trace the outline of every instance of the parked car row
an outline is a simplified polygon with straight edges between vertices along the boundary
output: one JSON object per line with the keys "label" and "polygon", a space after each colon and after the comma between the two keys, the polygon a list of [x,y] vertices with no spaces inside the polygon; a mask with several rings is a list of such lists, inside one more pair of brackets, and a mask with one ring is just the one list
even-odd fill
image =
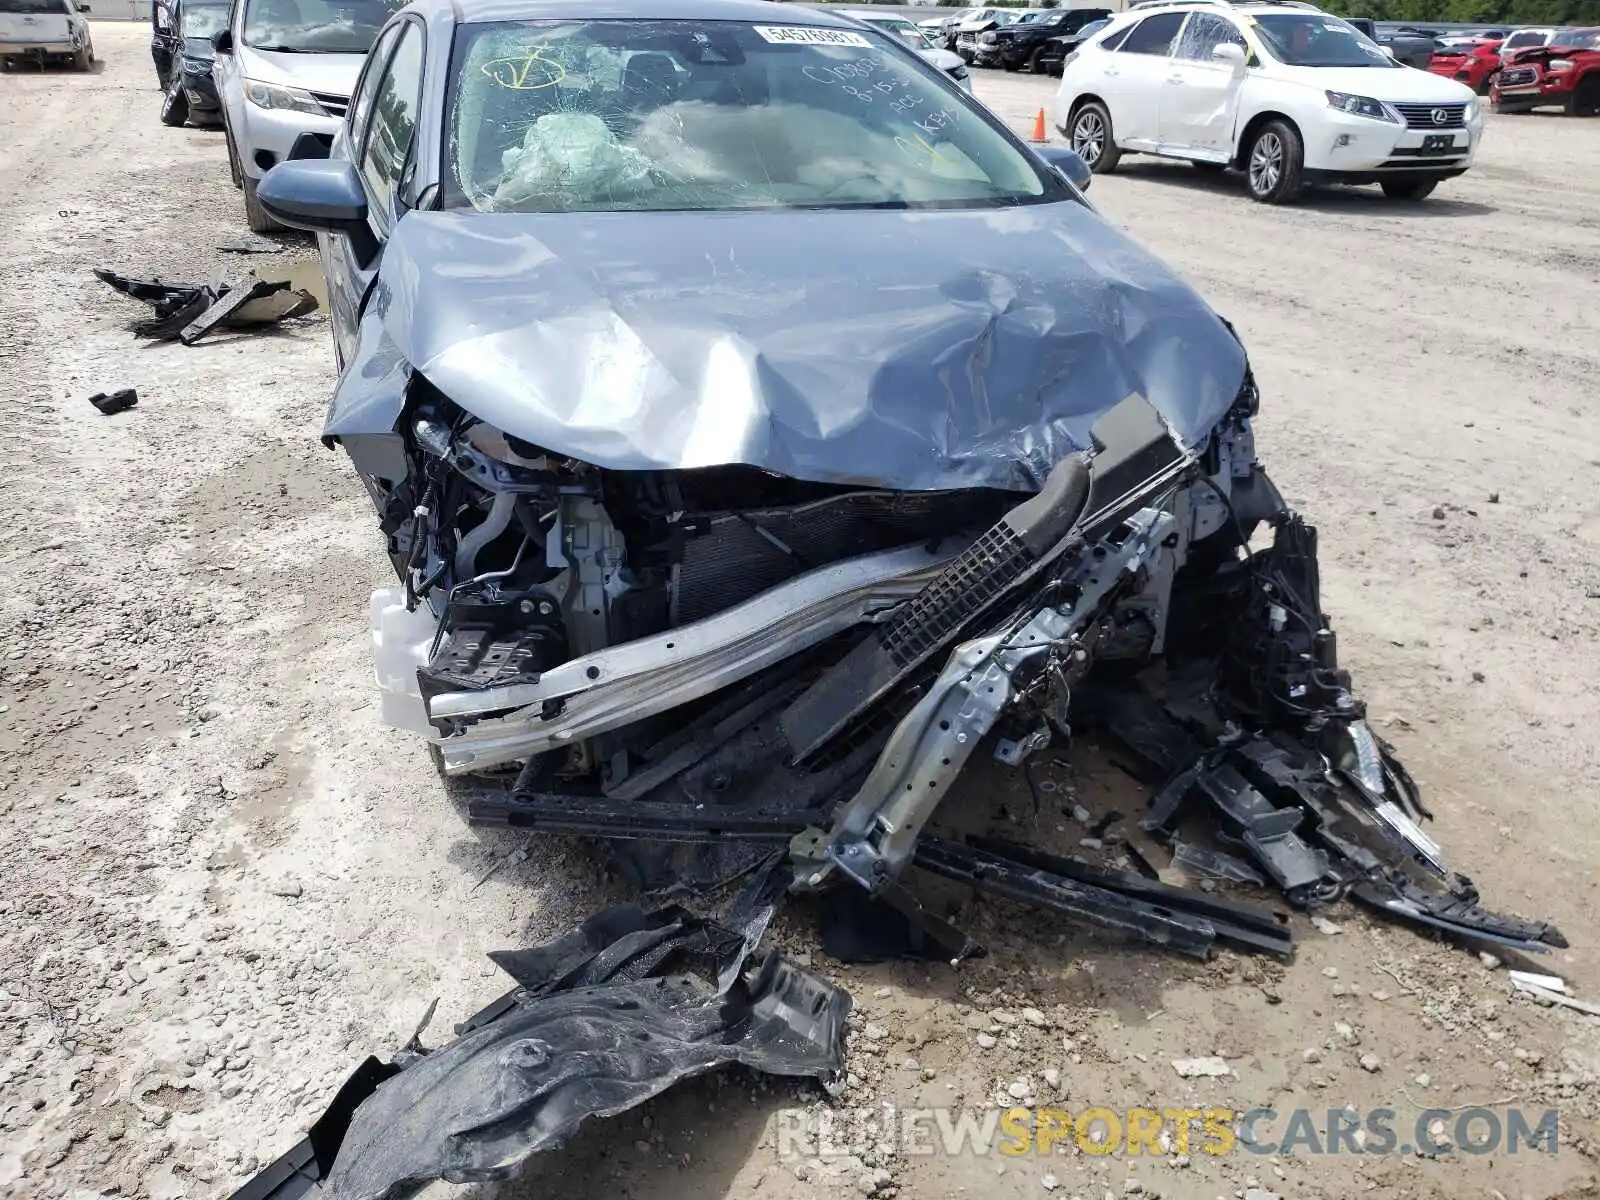
{"label": "parked car row", "polygon": [[1379,184],[1386,196],[1403,201],[1422,201],[1441,182],[1463,174],[1471,165],[1482,133],[1482,102],[1466,84],[1405,66],[1350,23],[1305,4],[1264,0],[1144,3],[1119,15],[1067,56],[1054,107],[1055,124],[1094,172],[1112,171],[1129,152],[1186,160],[1207,172],[1240,171],[1254,200],[1275,205],[1293,201],[1307,183]]}
{"label": "parked car row", "polygon": [[1047,66],[1047,48],[1060,39],[1077,37],[1085,28],[1109,18],[1112,11],[1103,7],[1047,10],[1026,14],[1019,20],[980,34],[974,61],[981,66],[996,66],[1012,71],[1024,69],[1043,74]]}
{"label": "parked car row", "polygon": [[248,226],[258,234],[281,228],[256,199],[260,180],[276,163],[298,157],[320,157],[327,153],[350,106],[355,85],[379,30],[405,0],[157,0],[152,11],[152,55],[164,97],[160,118],[168,125],[220,125],[223,130],[231,180],[242,191]]}

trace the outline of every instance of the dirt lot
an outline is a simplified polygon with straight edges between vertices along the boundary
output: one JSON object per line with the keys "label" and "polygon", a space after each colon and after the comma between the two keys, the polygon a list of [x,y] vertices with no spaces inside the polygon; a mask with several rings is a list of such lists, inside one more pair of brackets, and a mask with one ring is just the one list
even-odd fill
{"label": "dirt lot", "polygon": [[[144,311],[91,279],[92,266],[194,279],[312,256],[308,241],[247,265],[213,249],[244,226],[217,133],[163,129],[143,27],[100,23],[101,71],[0,76],[0,500],[0,1022],[0,1195],[219,1196],[289,1144],[361,1055],[395,1049],[436,996],[440,1032],[503,989],[483,952],[542,939],[618,893],[582,849],[469,831],[418,745],[377,725],[366,648],[366,596],[388,573],[367,503],[346,464],[315,441],[333,375],[327,323],[319,317],[266,337],[219,336],[193,349],[137,345],[128,327]],[[1560,922],[1575,946],[1549,964],[1598,1000],[1595,783],[1600,762],[1600,446],[1594,433],[1600,372],[1600,121],[1493,117],[1478,167],[1416,208],[1387,204],[1374,190],[1325,192],[1290,210],[1251,205],[1238,183],[1135,159],[1092,189],[1099,206],[1185,273],[1241,329],[1264,389],[1260,449],[1285,493],[1322,527],[1326,598],[1362,692],[1432,798],[1440,839],[1497,905]],[[850,1102],[989,1106],[1023,1075],[1040,1104],[1394,1109],[1403,1135],[1423,1107],[1560,1106],[1560,1153],[1373,1157],[872,1157],[832,1176],[776,1157],[775,1110],[817,1096],[736,1078],[694,1085],[589,1132],[500,1194],[596,1197],[909,1195],[1224,1196],[1538,1197],[1595,1195],[1596,1021],[1511,999],[1503,970],[1344,910],[1335,936],[1298,921],[1303,950],[1287,968],[1225,954],[1205,966],[1120,945],[996,905],[972,904],[962,916],[992,953],[960,968],[814,966],[851,988],[865,1023],[854,1039]],[[1014,832],[1063,845],[1082,835],[1068,817],[1017,804],[1014,781],[984,771],[951,803],[1010,813]],[[978,92],[1024,129],[1050,85],[983,72]],[[1104,777],[1080,760],[1048,771],[1062,795],[1098,812]],[[137,411],[105,419],[84,397],[127,385],[141,391]],[[1233,1077],[1180,1080],[1170,1061],[1219,1053]],[[807,950],[799,920],[783,936]]]}

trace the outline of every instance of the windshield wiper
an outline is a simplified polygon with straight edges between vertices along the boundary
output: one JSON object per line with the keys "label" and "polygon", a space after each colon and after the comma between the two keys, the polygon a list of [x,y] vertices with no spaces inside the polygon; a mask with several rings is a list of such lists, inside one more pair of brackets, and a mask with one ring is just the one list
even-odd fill
{"label": "windshield wiper", "polygon": [[263,44],[249,43],[251,49],[265,52],[282,53],[306,53],[311,52],[303,48],[284,44]]}

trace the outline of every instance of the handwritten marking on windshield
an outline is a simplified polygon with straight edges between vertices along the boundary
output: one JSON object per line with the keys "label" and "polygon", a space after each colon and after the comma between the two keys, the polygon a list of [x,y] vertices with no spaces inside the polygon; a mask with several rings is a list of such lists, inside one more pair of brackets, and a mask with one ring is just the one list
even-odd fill
{"label": "handwritten marking on windshield", "polygon": [[566,69],[561,63],[547,56],[548,48],[540,46],[521,57],[509,57],[487,61],[482,64],[481,71],[501,87],[513,90],[539,90],[556,86],[566,78]]}
{"label": "handwritten marking on windshield", "polygon": [[922,107],[924,99],[913,90],[908,80],[888,75],[873,80],[874,75],[887,69],[888,64],[879,56],[875,54],[829,65],[808,65],[801,69],[803,74],[814,82],[836,87],[863,104],[873,103],[875,99],[885,96],[896,113],[910,121],[921,134],[933,139],[954,123],[958,115],[956,111],[943,107],[917,115],[915,111]]}

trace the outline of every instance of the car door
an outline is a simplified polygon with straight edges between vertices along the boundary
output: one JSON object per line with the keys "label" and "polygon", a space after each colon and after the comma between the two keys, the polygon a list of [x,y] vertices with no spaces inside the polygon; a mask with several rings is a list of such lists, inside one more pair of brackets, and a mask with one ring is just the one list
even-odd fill
{"label": "car door", "polygon": [[390,26],[375,44],[352,104],[340,155],[356,166],[366,196],[371,244],[342,234],[324,234],[320,239],[327,272],[337,355],[341,366],[353,356],[361,316],[381,262],[382,248],[406,207],[405,184],[423,91],[425,35],[421,21],[409,17]]}
{"label": "car door", "polygon": [[179,58],[176,47],[178,38],[179,4],[175,1],[170,4],[156,4],[153,8],[153,18],[152,53],[159,80],[164,88],[170,84],[174,62]]}
{"label": "car door", "polygon": [[1216,161],[1226,161],[1231,150],[1244,75],[1231,63],[1213,58],[1216,47],[1227,44],[1236,45],[1247,57],[1250,53],[1246,37],[1227,15],[1211,12],[1193,12],[1176,40],[1161,98],[1160,141],[1163,150],[1180,151]]}
{"label": "car door", "polygon": [[1155,149],[1159,140],[1159,112],[1171,51],[1186,16],[1184,12],[1156,12],[1134,25],[1109,57],[1102,73],[1109,78],[1108,94],[1103,95],[1111,114],[1116,144],[1132,149]]}

